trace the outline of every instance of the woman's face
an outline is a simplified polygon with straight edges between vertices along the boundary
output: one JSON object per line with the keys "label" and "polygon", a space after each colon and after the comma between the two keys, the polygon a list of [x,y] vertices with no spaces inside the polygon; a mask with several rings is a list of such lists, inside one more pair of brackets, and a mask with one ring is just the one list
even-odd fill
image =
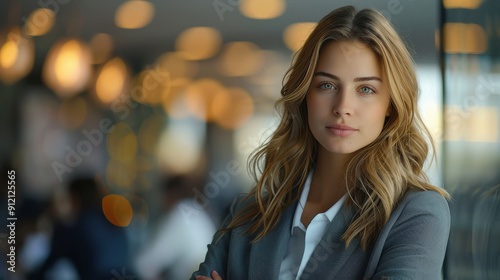
{"label": "woman's face", "polygon": [[366,146],[375,140],[381,132],[386,118],[390,113],[390,95],[376,54],[364,44],[358,41],[329,42],[322,48],[312,82],[306,96],[309,126],[312,133],[323,149],[331,153],[342,154],[350,154]]}

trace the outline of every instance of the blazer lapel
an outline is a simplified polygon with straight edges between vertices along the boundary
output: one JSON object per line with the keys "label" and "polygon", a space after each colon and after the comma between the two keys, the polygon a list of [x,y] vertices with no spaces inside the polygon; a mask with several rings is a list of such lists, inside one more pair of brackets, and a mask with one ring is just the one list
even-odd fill
{"label": "blazer lapel", "polygon": [[313,252],[302,274],[300,279],[336,279],[336,276],[349,258],[356,249],[358,249],[359,239],[354,239],[346,250],[345,243],[341,238],[345,232],[353,216],[349,207],[348,206],[337,213],[325,232],[320,242]]}
{"label": "blazer lapel", "polygon": [[297,200],[284,210],[277,224],[273,230],[259,241],[252,245],[250,253],[249,268],[249,279],[278,279],[282,260],[286,252],[288,241],[290,237],[290,232],[293,218],[297,205]]}

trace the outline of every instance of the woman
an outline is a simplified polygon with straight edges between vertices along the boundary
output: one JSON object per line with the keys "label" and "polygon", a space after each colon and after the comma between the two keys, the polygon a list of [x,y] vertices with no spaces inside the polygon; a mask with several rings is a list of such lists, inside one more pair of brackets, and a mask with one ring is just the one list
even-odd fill
{"label": "woman", "polygon": [[390,23],[377,11],[368,9],[357,12],[352,6],[336,9],[322,19],[306,41],[288,73],[277,105],[282,107],[282,120],[272,136],[252,157],[253,173],[261,172],[254,190],[245,197],[235,202],[220,231],[209,246],[205,261],[191,279],[283,279],[439,279],[449,233],[450,221],[446,191],[429,184],[422,167],[428,153],[427,140],[432,140],[417,111],[418,87],[411,57]]}

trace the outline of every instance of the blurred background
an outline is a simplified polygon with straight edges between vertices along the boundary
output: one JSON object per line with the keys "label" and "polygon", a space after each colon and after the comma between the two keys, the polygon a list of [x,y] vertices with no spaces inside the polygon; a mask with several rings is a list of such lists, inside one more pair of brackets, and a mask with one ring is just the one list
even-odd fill
{"label": "blurred background", "polygon": [[9,227],[0,227],[0,279],[186,279],[204,257],[206,247],[235,196],[252,188],[253,180],[247,171],[247,157],[272,131],[279,117],[273,106],[279,96],[283,77],[293,57],[317,21],[333,9],[346,5],[378,9],[392,22],[413,55],[421,88],[420,109],[437,146],[438,164],[428,165],[431,182],[451,192],[452,230],[443,273],[445,279],[500,279],[500,147],[499,142],[500,72],[500,1],[496,0],[370,0],[331,1],[269,0],[109,1],[87,0],[1,0],[0,6],[0,156],[4,188],[0,196],[0,219],[7,224],[9,200],[14,194],[7,192],[7,182],[15,180],[15,206],[11,217],[17,218],[15,233],[15,273],[8,272],[12,258]]}

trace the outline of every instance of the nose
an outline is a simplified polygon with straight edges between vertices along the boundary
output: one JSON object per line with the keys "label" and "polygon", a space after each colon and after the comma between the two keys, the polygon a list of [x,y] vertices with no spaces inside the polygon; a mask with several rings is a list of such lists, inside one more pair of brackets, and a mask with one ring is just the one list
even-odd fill
{"label": "nose", "polygon": [[350,116],[352,115],[353,107],[353,102],[352,98],[345,89],[341,89],[335,94],[334,98],[333,107],[333,111],[334,115],[341,117],[344,116]]}

